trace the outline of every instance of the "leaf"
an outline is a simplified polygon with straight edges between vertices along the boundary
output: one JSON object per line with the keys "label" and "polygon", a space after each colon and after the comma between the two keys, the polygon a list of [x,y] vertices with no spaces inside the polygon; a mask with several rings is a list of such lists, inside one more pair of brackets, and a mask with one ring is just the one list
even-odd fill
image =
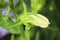
{"label": "leaf", "polygon": [[15,34],[20,34],[21,33],[20,28],[20,24],[19,26],[20,22],[19,23],[15,23],[13,24],[12,22],[12,24],[8,22],[4,22],[2,25],[2,27],[3,27],[9,31],[10,33]]}
{"label": "leaf", "polygon": [[34,12],[36,10],[37,11],[42,8],[45,3],[45,0],[31,0],[31,7]]}
{"label": "leaf", "polygon": [[12,27],[8,28],[8,31],[13,34],[20,34],[20,27],[18,26],[14,27]]}

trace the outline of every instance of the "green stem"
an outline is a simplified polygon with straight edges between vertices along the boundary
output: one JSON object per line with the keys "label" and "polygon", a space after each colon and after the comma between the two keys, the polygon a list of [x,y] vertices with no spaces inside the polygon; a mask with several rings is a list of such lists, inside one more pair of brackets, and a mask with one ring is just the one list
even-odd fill
{"label": "green stem", "polygon": [[40,34],[38,30],[36,33],[36,35],[35,40],[40,40]]}
{"label": "green stem", "polygon": [[[11,25],[7,25],[6,29],[9,29],[11,27],[15,27],[22,24],[19,20],[18,22],[10,24]],[[3,25],[2,24],[2,26],[3,26]]]}
{"label": "green stem", "polygon": [[10,0],[10,6],[12,10],[14,13],[14,17],[17,19],[18,16],[16,8],[15,8],[13,0]]}
{"label": "green stem", "polygon": [[13,33],[11,36],[11,40],[15,40],[14,35]]}
{"label": "green stem", "polygon": [[10,5],[8,8],[8,11],[7,11],[5,16],[7,17],[11,9],[10,10]]}
{"label": "green stem", "polygon": [[27,11],[26,5],[24,1],[25,0],[21,0],[21,5],[22,3],[24,13],[28,12]]}
{"label": "green stem", "polygon": [[25,30],[25,40],[30,40],[30,31],[29,30]]}
{"label": "green stem", "polygon": [[10,7],[9,6],[5,16],[3,20],[4,20],[6,23],[8,19],[8,15],[10,11]]}
{"label": "green stem", "polygon": [[0,7],[0,25],[2,22],[2,9]]}

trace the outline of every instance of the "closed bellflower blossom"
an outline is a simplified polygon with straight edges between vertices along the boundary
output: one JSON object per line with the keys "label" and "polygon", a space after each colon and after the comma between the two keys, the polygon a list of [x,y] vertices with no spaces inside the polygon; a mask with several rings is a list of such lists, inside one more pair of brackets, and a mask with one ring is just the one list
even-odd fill
{"label": "closed bellflower blossom", "polygon": [[2,8],[2,16],[5,16],[7,9],[8,8],[4,8],[3,10]]}
{"label": "closed bellflower blossom", "polygon": [[40,14],[29,14],[28,16],[26,15],[22,15],[20,18],[24,25],[25,24],[26,25],[26,29],[29,30],[31,27],[32,26],[28,27],[28,23],[29,23],[36,26],[43,28],[47,28],[48,27],[50,23],[47,17],[44,16]]}
{"label": "closed bellflower blossom", "polygon": [[47,28],[50,23],[49,22],[47,18],[40,14],[35,14],[37,15],[30,15],[31,19],[31,20],[28,21],[32,23],[31,24],[38,26],[40,26],[42,28]]}
{"label": "closed bellflower blossom", "polygon": [[[8,34],[9,32],[9,31],[3,28],[2,27],[1,25],[0,28],[0,38],[1,38]],[[2,16],[5,16],[6,12],[7,12],[8,8],[3,8],[2,11]],[[11,12],[7,15],[11,18],[13,16],[13,12]],[[20,0],[15,0],[14,2],[14,6],[17,5],[17,4],[19,1]],[[9,0],[4,0],[5,2],[9,2]],[[12,21],[16,22],[15,21],[14,18]]]}

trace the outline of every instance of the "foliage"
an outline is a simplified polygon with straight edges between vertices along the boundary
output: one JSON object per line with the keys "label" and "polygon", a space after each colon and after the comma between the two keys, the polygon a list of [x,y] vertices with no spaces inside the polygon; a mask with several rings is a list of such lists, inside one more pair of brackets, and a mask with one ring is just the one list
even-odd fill
{"label": "foliage", "polygon": [[[60,24],[59,26],[60,20],[59,18],[60,16],[59,12],[60,14],[59,10],[60,11],[59,7],[59,3],[60,1],[58,0],[19,0],[19,3],[16,5],[12,4],[14,3],[14,0],[10,0],[9,2],[5,2],[2,0],[0,2],[0,25],[4,28],[8,30],[11,34],[11,38],[9,35],[10,39],[6,38],[8,40],[60,40],[59,36],[60,38],[60,31],[59,30],[60,26],[59,28]],[[2,16],[2,8],[5,8],[8,7],[8,11],[7,11],[5,16]],[[13,16],[11,18],[8,16],[9,12],[13,11],[11,12],[13,12]],[[14,22],[13,23],[12,18],[15,18],[16,21]]]}

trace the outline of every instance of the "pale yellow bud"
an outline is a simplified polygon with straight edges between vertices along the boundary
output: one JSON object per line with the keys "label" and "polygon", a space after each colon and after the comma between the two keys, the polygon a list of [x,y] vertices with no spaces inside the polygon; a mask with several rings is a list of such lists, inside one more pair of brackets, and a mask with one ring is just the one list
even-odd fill
{"label": "pale yellow bud", "polygon": [[31,19],[29,22],[31,22],[31,24],[38,26],[40,26],[42,28],[47,28],[49,24],[50,24],[48,19],[42,15],[41,14],[37,14],[35,15],[30,15]]}

